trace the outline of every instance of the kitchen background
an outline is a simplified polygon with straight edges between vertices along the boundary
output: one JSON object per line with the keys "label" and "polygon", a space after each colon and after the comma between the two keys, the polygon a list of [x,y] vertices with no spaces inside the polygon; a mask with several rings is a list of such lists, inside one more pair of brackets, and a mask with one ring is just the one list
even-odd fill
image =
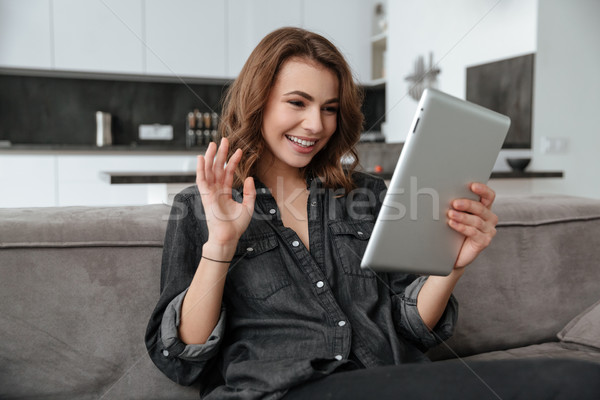
{"label": "kitchen background", "polygon": [[[489,181],[499,194],[554,192],[600,198],[599,172],[600,126],[600,79],[596,70],[600,60],[600,23],[600,3],[594,0],[492,0],[422,1],[418,2],[363,0],[176,0],[172,1],[150,0],[0,0],[0,207],[64,205],[146,204],[157,184],[111,184],[106,174],[120,172],[142,173],[193,172],[198,149],[185,149],[185,117],[192,109],[220,111],[220,98],[259,39],[279,26],[299,26],[325,34],[344,52],[367,95],[364,109],[367,119],[365,140],[384,132],[386,145],[362,144],[369,152],[367,170],[371,170],[378,159],[382,165],[397,156],[410,125],[416,103],[408,94],[411,85],[406,78],[414,73],[417,59],[432,54],[434,67],[440,70],[436,87],[458,97],[466,98],[466,68],[535,53],[531,139],[529,148],[503,150],[494,169],[508,172],[505,157],[530,157],[529,175]],[[96,110],[113,114],[113,146],[95,147]],[[141,141],[138,136],[139,124],[172,124],[174,139],[167,141]],[[541,178],[536,172],[559,172],[552,179]]]}
{"label": "kitchen background", "polygon": [[[23,145],[53,145],[53,149],[71,145],[96,146],[96,111],[108,112],[112,117],[112,144],[116,146],[149,146],[166,149],[186,149],[187,116],[195,109],[202,113],[221,113],[222,99],[230,83],[196,83],[136,81],[121,79],[97,79],[65,78],[13,75],[0,75],[0,140],[23,148]],[[385,112],[385,87],[372,88],[366,87],[363,109],[365,124],[369,131],[380,131],[382,116]],[[144,140],[139,137],[139,125],[172,125],[174,137],[170,140]]]}

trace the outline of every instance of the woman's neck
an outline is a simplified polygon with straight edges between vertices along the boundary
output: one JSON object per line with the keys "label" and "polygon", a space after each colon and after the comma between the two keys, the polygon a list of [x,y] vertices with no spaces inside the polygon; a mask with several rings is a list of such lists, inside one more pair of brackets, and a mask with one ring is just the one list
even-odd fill
{"label": "woman's neck", "polygon": [[258,167],[257,175],[261,182],[273,192],[271,193],[289,193],[300,188],[306,189],[306,177],[301,173],[300,169],[291,167],[285,168],[281,168],[274,164],[266,165],[263,163],[262,168]]}

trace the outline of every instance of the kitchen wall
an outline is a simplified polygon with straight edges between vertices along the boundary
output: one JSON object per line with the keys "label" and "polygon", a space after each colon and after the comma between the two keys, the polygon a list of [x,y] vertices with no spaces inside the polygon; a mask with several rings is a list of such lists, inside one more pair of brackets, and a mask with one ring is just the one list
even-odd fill
{"label": "kitchen wall", "polygon": [[[465,67],[529,53],[536,53],[534,81],[534,96],[532,150],[503,150],[496,163],[496,170],[506,170],[505,157],[532,156],[531,170],[564,171],[564,179],[538,179],[531,182],[530,191],[536,193],[559,193],[600,198],[599,172],[600,128],[600,79],[597,74],[600,56],[600,26],[597,22],[600,14],[600,2],[593,0],[520,0],[453,1],[430,0],[408,4],[391,1],[389,5],[388,70],[395,72],[388,74],[386,106],[389,141],[404,141],[417,103],[407,95],[409,85],[403,78],[412,72],[414,61],[418,55],[426,55],[432,51],[440,69],[439,88],[458,97],[465,97]],[[550,154],[543,152],[543,143],[546,138],[566,139],[567,147]]]}
{"label": "kitchen wall", "polygon": [[[113,145],[162,145],[165,149],[185,147],[185,121],[187,113],[197,107],[202,112],[221,112],[221,102],[229,83],[198,83],[152,82],[106,76],[102,79],[57,77],[22,75],[4,75],[0,74],[0,140],[7,140],[14,144],[81,145],[95,146],[96,140],[96,111],[110,112],[113,117]],[[365,116],[365,130],[379,130],[381,123],[380,117],[385,111],[385,88],[370,88],[366,87],[363,109]],[[173,125],[174,135],[173,141],[139,141],[138,136],[139,124],[156,124]]]}
{"label": "kitchen wall", "polygon": [[[534,111],[534,139],[532,167],[536,169],[557,169],[565,171],[565,179],[556,181],[535,181],[534,188],[536,192],[551,192],[600,198],[600,79],[598,67],[600,63],[600,2],[596,0],[543,0],[539,2],[538,43],[535,73],[536,77]],[[543,153],[543,140],[548,137],[566,139],[567,145],[564,153],[554,154]]]}
{"label": "kitchen wall", "polygon": [[417,102],[408,96],[409,82],[404,78],[413,73],[415,61],[419,55],[428,60],[429,52],[433,52],[434,62],[441,71],[438,77],[438,89],[458,97],[465,98],[466,86],[466,67],[535,52],[536,45],[537,0],[482,0],[478,1],[466,0],[447,1],[441,0],[426,0],[428,1],[410,2],[389,1],[388,65],[387,96],[386,100],[388,140],[392,142],[404,141],[412,121]]}
{"label": "kitchen wall", "polygon": [[185,124],[187,113],[197,107],[202,112],[221,112],[221,97],[228,86],[223,84],[208,84],[148,82],[120,79],[93,79],[11,75],[0,75],[0,140],[7,140],[15,144],[49,144],[96,145],[96,110],[111,113],[113,118],[113,145],[142,144],[138,137],[139,124],[172,124],[174,131],[173,140],[168,142],[146,141],[148,143],[181,148],[185,146]]}

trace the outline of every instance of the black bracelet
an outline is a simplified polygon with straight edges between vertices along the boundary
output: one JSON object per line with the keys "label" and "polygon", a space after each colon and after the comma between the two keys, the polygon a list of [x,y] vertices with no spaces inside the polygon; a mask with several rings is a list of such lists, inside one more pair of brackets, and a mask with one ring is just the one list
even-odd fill
{"label": "black bracelet", "polygon": [[232,259],[231,261],[225,261],[213,259],[202,255],[201,258],[204,258],[211,261],[221,263],[231,263]]}

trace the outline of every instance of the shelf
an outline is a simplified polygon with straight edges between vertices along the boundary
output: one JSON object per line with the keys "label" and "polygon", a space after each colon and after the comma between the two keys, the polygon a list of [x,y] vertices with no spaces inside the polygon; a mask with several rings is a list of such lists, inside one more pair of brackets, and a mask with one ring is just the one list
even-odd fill
{"label": "shelf", "polygon": [[378,34],[371,37],[371,42],[373,46],[384,47],[386,47],[387,39],[387,32],[383,32]]}
{"label": "shelf", "polygon": [[377,88],[384,87],[386,83],[386,78],[380,78],[376,79],[373,79],[368,82],[367,82],[363,85],[370,88]]}
{"label": "shelf", "polygon": [[379,86],[385,84],[386,64],[385,56],[387,47],[387,32],[381,33],[371,37],[371,81],[368,86]]}
{"label": "shelf", "polygon": [[[194,183],[196,174],[194,170],[191,172],[166,172],[162,173],[152,172],[105,172],[101,173],[102,179],[111,184],[145,184],[168,183]],[[511,178],[520,179],[543,178],[563,178],[563,172],[559,171],[534,171],[528,172],[509,171],[505,172],[493,172],[490,179],[507,179]],[[392,178],[392,173],[380,173],[366,172],[372,175],[388,180]]]}
{"label": "shelf", "polygon": [[101,179],[110,184],[155,184],[194,183],[196,178],[196,174],[195,170],[190,172],[165,172],[161,173],[157,172],[101,172],[100,175]]}
{"label": "shelf", "polygon": [[563,178],[563,171],[499,171],[497,172],[493,172],[490,179],[508,179],[541,178]]}

